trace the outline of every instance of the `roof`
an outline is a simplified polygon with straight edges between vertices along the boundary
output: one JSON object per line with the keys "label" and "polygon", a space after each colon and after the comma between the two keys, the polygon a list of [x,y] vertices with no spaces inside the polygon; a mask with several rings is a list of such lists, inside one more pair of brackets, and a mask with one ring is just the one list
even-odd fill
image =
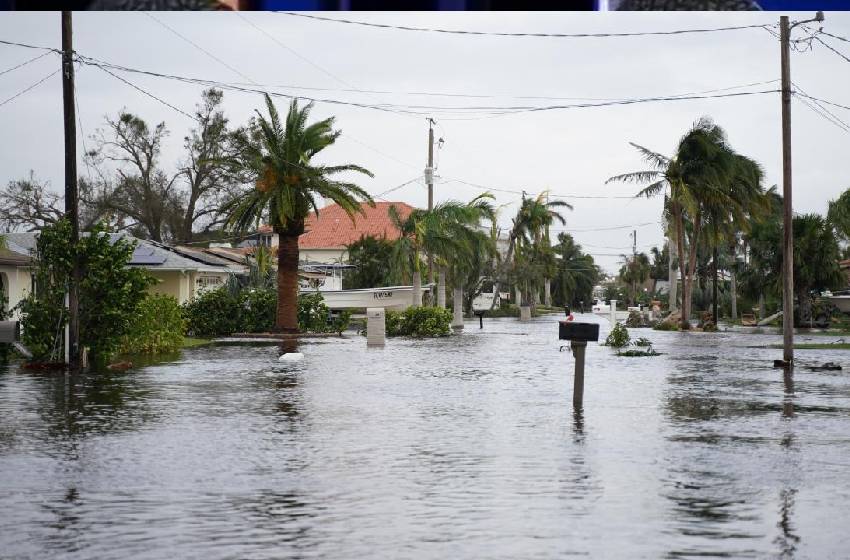
{"label": "roof", "polygon": [[333,204],[320,209],[318,217],[314,214],[310,214],[305,225],[306,232],[299,237],[299,249],[341,249],[365,236],[382,237],[388,240],[399,239],[400,233],[393,225],[388,215],[389,206],[396,206],[402,218],[406,218],[414,208],[403,202],[376,202],[374,208],[366,204],[361,205],[365,215],[356,214],[353,221],[339,205]]}
{"label": "roof", "polygon": [[9,247],[0,247],[0,265],[24,266],[30,264],[31,258],[20,249],[16,251],[13,246]]}
{"label": "roof", "polygon": [[[129,265],[143,267],[150,270],[191,270],[213,272],[227,272],[227,264],[211,264],[207,261],[194,258],[190,255],[177,253],[171,247],[151,241],[139,239],[127,234],[109,234],[113,243],[122,238],[135,241],[137,245]],[[25,232],[3,234],[10,249],[15,252],[30,256],[35,252],[38,232]]]}

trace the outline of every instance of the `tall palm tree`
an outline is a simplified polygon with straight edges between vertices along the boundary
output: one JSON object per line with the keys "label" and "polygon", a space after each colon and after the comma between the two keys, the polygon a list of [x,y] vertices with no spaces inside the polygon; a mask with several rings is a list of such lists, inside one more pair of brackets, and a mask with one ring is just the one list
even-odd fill
{"label": "tall palm tree", "polygon": [[571,306],[585,301],[590,303],[594,286],[598,283],[601,276],[601,271],[594,261],[591,255],[583,253],[581,246],[575,243],[574,239],[568,233],[559,233],[558,242],[553,248],[556,254],[561,258],[557,260],[557,271],[555,275],[554,290],[555,300],[561,304]]}
{"label": "tall palm tree", "polygon": [[[573,210],[572,206],[565,201],[557,200],[552,201],[548,200],[548,192],[544,191],[533,198],[523,197],[520,207],[516,215],[512,220],[512,224],[509,234],[507,254],[502,262],[502,270],[496,275],[495,286],[495,292],[499,292],[501,278],[507,276],[511,268],[516,268],[515,255],[518,244],[531,244],[533,239],[539,241],[547,227],[556,222],[564,225],[566,221],[559,209]],[[492,305],[495,306],[495,297]]]}
{"label": "tall palm tree", "polygon": [[375,206],[367,192],[355,183],[335,178],[338,174],[356,172],[372,177],[371,172],[357,165],[323,165],[312,162],[315,156],[335,143],[341,132],[333,129],[334,117],[308,124],[312,103],[300,108],[296,99],[291,102],[285,122],[281,122],[279,115],[269,96],[265,95],[267,117],[258,111],[248,128],[234,135],[237,152],[234,162],[255,185],[221,208],[227,216],[227,225],[239,231],[247,231],[266,218],[279,238],[278,256],[278,304],[276,316],[276,330],[293,333],[298,331],[297,312],[299,248],[298,237],[305,232],[305,221],[310,212],[319,213],[317,196],[337,203],[354,221],[356,215],[363,212],[361,202]]}
{"label": "tall palm tree", "polygon": [[[681,324],[682,329],[688,329],[694,280],[697,262],[697,251],[702,239],[708,209],[728,205],[734,213],[739,211],[735,200],[729,196],[727,186],[735,176],[737,159],[735,154],[726,141],[725,131],[708,118],[700,118],[680,140],[674,157],[669,158],[633,143],[654,169],[611,177],[607,182],[620,181],[639,183],[649,183],[635,197],[649,197],[665,193],[664,217],[673,222],[680,261],[680,272],[683,286]],[[689,250],[685,261],[685,236]]]}

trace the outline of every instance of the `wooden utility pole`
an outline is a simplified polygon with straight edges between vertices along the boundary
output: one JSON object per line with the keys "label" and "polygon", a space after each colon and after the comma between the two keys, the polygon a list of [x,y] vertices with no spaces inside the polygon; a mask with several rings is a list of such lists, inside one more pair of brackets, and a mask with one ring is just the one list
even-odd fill
{"label": "wooden utility pole", "polygon": [[813,21],[820,22],[824,20],[823,13],[819,11],[813,19],[796,22],[790,25],[788,16],[780,16],[781,72],[781,110],[783,173],[783,265],[782,269],[783,291],[783,360],[787,366],[792,365],[794,353],[793,348],[794,309],[793,290],[793,215],[792,192],[791,141],[791,89],[790,66],[790,35],[792,27]]}
{"label": "wooden utility pole", "polygon": [[[426,177],[428,192],[428,211],[433,210],[433,158],[434,136],[433,127],[434,119],[428,118],[429,127],[428,142],[428,159]],[[428,279],[429,283],[434,283],[433,256],[429,251],[427,256],[428,264]]]}
{"label": "wooden utility pole", "polygon": [[793,327],[794,317],[793,294],[793,219],[792,196],[791,139],[790,105],[791,101],[790,68],[790,26],[788,16],[780,16],[781,69],[781,115],[782,137],[783,175],[783,243],[782,247],[783,261],[782,273],[783,285],[783,359],[787,364],[791,364],[793,360]]}
{"label": "wooden utility pole", "polygon": [[76,249],[79,237],[76,143],[76,129],[72,27],[72,11],[63,11],[61,15],[62,21],[62,56],[63,100],[65,156],[65,218],[70,221],[71,231],[70,245],[72,249],[72,272],[68,285],[68,357],[70,372],[77,372],[80,368],[79,325],[79,295],[78,291],[81,274]]}

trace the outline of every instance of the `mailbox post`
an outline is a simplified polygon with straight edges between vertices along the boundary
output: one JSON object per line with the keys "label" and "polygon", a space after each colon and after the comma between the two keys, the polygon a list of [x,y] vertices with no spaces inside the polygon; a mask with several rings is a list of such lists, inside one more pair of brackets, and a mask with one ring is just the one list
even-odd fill
{"label": "mailbox post", "polygon": [[574,386],[573,393],[573,406],[577,409],[581,408],[583,404],[584,380],[584,367],[586,346],[588,341],[598,341],[599,331],[599,325],[596,323],[588,323],[568,321],[559,321],[559,340],[569,340],[575,360]]}

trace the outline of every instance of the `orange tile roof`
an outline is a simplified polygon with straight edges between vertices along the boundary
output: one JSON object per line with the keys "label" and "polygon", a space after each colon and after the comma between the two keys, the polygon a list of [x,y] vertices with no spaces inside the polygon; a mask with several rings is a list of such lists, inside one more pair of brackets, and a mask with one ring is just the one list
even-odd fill
{"label": "orange tile roof", "polygon": [[402,218],[407,217],[414,208],[403,202],[376,202],[374,208],[367,205],[362,205],[365,215],[355,215],[354,223],[339,205],[333,204],[320,209],[318,219],[314,213],[310,214],[306,222],[306,232],[299,237],[299,249],[342,248],[366,235],[393,240],[399,238],[399,233],[390,220],[388,214],[389,206],[396,206]]}

